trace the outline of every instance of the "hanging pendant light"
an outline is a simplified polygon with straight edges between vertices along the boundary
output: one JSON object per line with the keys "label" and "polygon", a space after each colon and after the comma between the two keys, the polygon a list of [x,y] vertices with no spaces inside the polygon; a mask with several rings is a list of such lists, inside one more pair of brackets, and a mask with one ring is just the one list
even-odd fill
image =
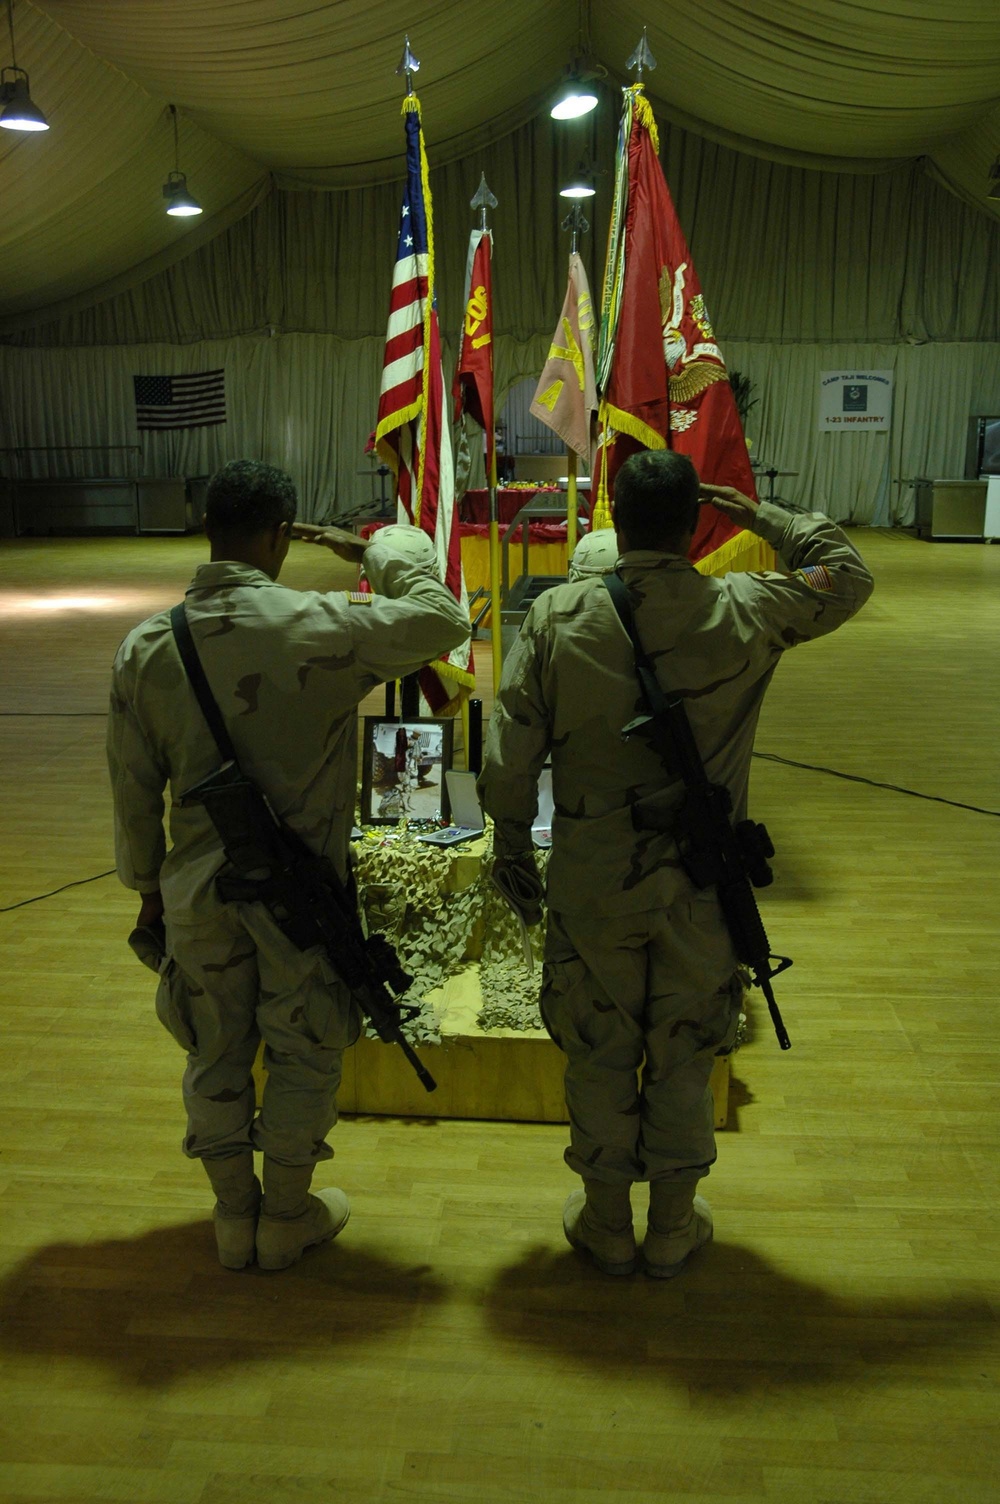
{"label": "hanging pendant light", "polygon": [[594,169],[586,162],[582,160],[570,177],[569,182],[559,190],[560,197],[577,200],[592,197],[596,192]]}
{"label": "hanging pendant light", "polygon": [[7,0],[7,7],[11,49],[12,65],[3,67],[0,71],[0,127],[13,131],[30,132],[41,132],[50,129],[43,112],[31,100],[28,73],[17,65],[14,38],[13,11],[13,0]]}
{"label": "hanging pendant light", "polygon": [[178,167],[178,157],[179,151],[177,115],[175,107],[172,103],[169,107],[173,121],[175,165],[162,189],[162,195],[167,201],[166,214],[176,217],[188,217],[200,215],[203,211],[201,206],[188,190],[186,176]]}
{"label": "hanging pendant light", "polygon": [[595,86],[596,80],[608,77],[606,68],[594,59],[591,43],[591,0],[579,0],[576,46],[550,111],[551,119],[569,120],[581,117],[597,107],[598,97]]}
{"label": "hanging pendant light", "polygon": [[551,118],[561,120],[574,119],[588,113],[597,106],[598,98],[590,81],[582,78],[575,65],[570,68],[564,81],[550,110]]}

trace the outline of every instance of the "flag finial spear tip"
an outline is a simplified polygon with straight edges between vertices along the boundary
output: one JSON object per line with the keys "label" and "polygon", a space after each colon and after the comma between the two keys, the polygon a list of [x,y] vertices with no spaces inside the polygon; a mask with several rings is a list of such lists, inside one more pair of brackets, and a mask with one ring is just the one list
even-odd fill
{"label": "flag finial spear tip", "polygon": [[498,201],[486,182],[485,173],[482,171],[480,182],[474,196],[470,201],[470,208],[475,209],[493,209],[497,207]]}
{"label": "flag finial spear tip", "polygon": [[562,223],[560,228],[564,231],[570,230],[581,233],[587,233],[591,227],[584,215],[581,206],[578,201]]}
{"label": "flag finial spear tip", "polygon": [[562,222],[561,227],[562,231],[571,231],[571,254],[577,252],[579,235],[588,233],[590,225],[583,213],[580,203],[576,202],[570,212]]}
{"label": "flag finial spear tip", "polygon": [[395,71],[397,75],[406,77],[408,93],[412,93],[412,74],[420,70],[420,60],[416,58],[411,49],[409,37],[406,33],[403,52],[400,62]]}
{"label": "flag finial spear tip", "polygon": [[647,28],[644,26],[641,38],[627,61],[626,66],[629,70],[636,70],[637,78],[640,83],[644,69],[655,70],[657,64],[648,43]]}

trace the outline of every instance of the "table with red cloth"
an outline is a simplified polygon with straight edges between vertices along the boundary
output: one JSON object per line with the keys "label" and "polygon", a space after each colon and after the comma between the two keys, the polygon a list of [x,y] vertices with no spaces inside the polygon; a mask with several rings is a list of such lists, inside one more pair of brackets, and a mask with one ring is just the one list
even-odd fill
{"label": "table with red cloth", "polygon": [[[533,575],[567,575],[566,522],[533,522],[529,522],[529,572]],[[490,583],[489,554],[489,527],[488,523],[459,523],[462,562],[467,592],[470,597],[482,586],[488,594]],[[522,523],[512,530],[507,526],[500,528],[501,544],[507,536],[510,547],[516,551],[509,563],[512,581],[521,573]],[[360,536],[367,539],[392,519],[365,523],[360,530]],[[527,504],[526,493],[519,491],[512,494],[520,498],[518,508]],[[486,626],[489,622],[488,615],[479,625]]]}
{"label": "table with red cloth", "polygon": [[[498,520],[501,525],[510,523],[519,510],[540,496],[545,497],[558,496],[563,488],[550,486],[534,487],[499,487],[497,493]],[[473,489],[467,491],[459,503],[459,518],[462,523],[489,523],[489,494],[487,489]],[[589,514],[590,492],[582,489],[578,491],[578,504],[582,513]]]}

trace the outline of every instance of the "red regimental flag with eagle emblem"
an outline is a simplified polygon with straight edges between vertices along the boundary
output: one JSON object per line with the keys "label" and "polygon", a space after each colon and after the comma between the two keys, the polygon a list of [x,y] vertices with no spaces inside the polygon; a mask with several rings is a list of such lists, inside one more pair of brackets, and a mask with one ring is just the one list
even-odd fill
{"label": "red regimental flag with eagle emblem", "polygon": [[[727,370],[716,339],[694,265],[659,162],[656,124],[640,84],[627,90],[620,129],[614,203],[603,289],[597,375],[600,392],[595,526],[609,526],[615,473],[636,450],[668,447],[690,456],[701,479],[756,497],[753,473]],[[773,567],[773,553],[763,541],[739,529],[713,506],[702,506],[691,557],[703,572]]]}

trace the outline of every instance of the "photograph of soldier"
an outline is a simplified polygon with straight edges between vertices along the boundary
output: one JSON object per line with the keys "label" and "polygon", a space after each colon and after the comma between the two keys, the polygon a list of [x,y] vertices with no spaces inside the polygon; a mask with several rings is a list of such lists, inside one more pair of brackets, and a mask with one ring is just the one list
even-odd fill
{"label": "photograph of soldier", "polygon": [[362,820],[367,823],[394,823],[404,817],[411,820],[436,820],[447,815],[447,807],[444,774],[451,765],[451,723],[429,720],[399,723],[365,718],[361,806]]}
{"label": "photograph of soldier", "polygon": [[[712,1234],[712,1213],[695,1191],[716,1158],[710,1076],[715,1057],[733,1047],[743,995],[734,950],[714,888],[696,889],[682,866],[671,826],[685,789],[645,741],[621,735],[636,715],[639,696],[633,648],[600,572],[612,555],[611,541],[590,576],[549,590],[533,602],[506,662],[486,741],[479,797],[495,824],[496,869],[505,891],[540,892],[530,840],[539,771],[551,755],[554,803],[545,958],[540,1007],[548,1032],[566,1055],[565,1094],[571,1127],[566,1163],[584,1182],[563,1208],[565,1237],[607,1274],[630,1274],[638,1264],[630,1191],[634,1182],[649,1182],[649,1212],[642,1254],[647,1274],[670,1278]],[[784,651],[841,627],[873,591],[872,578],[846,533],[823,515],[755,501],[728,487],[701,485],[689,458],[668,450],[636,454],[619,469],[615,490],[616,572],[627,588],[639,637],[664,691],[680,692],[709,779],[728,788],[736,821],[744,819],[755,728],[765,690]],[[688,559],[701,502],[709,502],[772,545],[788,572],[700,574]],[[526,898],[524,920],[537,923],[541,911]]]}
{"label": "photograph of soldier", "polygon": [[[161,611],[130,631],[118,650],[112,674],[107,749],[113,794],[117,869],[121,882],[140,893],[139,944],[158,973],[156,1013],[187,1056],[182,1089],[187,1121],[182,1152],[202,1162],[215,1197],[214,1222],[219,1259],[226,1268],[285,1268],[308,1246],[335,1237],[349,1218],[349,1200],[339,1188],[309,1194],[316,1164],[333,1156],[326,1137],[336,1122],[342,1055],[361,1030],[359,1010],[336,970],[336,957],[319,946],[297,949],[263,902],[226,901],[215,886],[224,864],[222,844],[203,804],[182,799],[223,761],[180,656],[168,611]],[[346,884],[356,793],[358,705],[378,684],[410,673],[468,639],[469,616],[437,578],[433,543],[415,526],[386,526],[368,543],[339,528],[296,524],[297,490],[287,473],[256,461],[235,461],[219,469],[208,485],[205,524],[211,560],[199,566],[183,603],[194,647],[243,773],[266,797],[275,815]],[[343,559],[362,564],[376,594],[364,605],[342,592],[297,591],[276,583],[293,538],[330,548]],[[267,1075],[258,1109],[251,1070],[261,1039]],[[162,827],[168,786],[170,847]],[[254,1170],[254,1151],[261,1153],[263,1190]]]}

